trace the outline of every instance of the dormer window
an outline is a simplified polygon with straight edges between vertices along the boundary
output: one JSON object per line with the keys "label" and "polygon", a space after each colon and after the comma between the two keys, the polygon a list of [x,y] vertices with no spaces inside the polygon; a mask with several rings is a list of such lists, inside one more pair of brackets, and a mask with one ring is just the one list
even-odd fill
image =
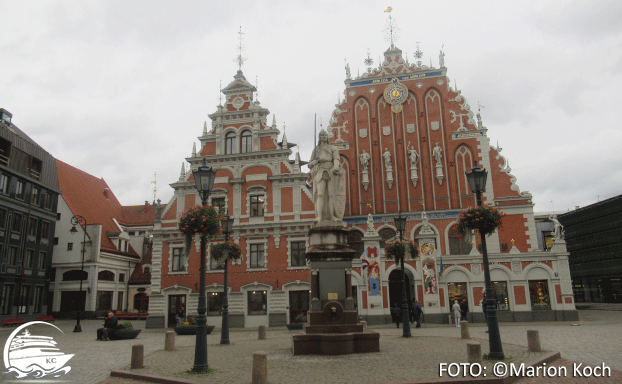
{"label": "dormer window", "polygon": [[10,126],[11,124],[12,114],[8,111],[2,108],[0,108],[0,120],[6,124]]}
{"label": "dormer window", "polygon": [[230,132],[226,134],[225,139],[225,154],[233,154],[237,153],[236,148],[236,136],[235,132]]}

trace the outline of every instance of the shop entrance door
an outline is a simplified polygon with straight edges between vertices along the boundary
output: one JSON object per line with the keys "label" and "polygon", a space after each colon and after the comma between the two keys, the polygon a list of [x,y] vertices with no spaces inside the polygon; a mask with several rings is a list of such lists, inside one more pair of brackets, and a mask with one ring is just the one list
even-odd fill
{"label": "shop entrance door", "polygon": [[298,291],[289,291],[289,299],[290,307],[289,312],[290,320],[290,324],[292,324],[301,321],[296,321],[296,318],[301,314],[306,315],[309,308],[309,290],[300,290]]}
{"label": "shop entrance door", "polygon": [[177,326],[177,312],[183,306],[187,312],[186,301],[186,295],[169,295],[168,316],[168,323],[167,325],[169,328]]}

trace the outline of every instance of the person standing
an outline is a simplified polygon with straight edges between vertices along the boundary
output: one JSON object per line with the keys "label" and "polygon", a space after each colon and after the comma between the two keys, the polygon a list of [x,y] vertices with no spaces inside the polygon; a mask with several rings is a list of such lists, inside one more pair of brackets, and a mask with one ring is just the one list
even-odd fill
{"label": "person standing", "polygon": [[403,315],[401,308],[399,307],[397,303],[396,303],[395,302],[394,307],[391,308],[391,314],[394,322],[396,323],[396,327],[399,328],[399,325],[401,321],[401,319]]}
{"label": "person standing", "polygon": [[461,314],[461,318],[463,321],[467,321],[468,306],[467,301],[467,300],[463,300],[460,306]]}
{"label": "person standing", "polygon": [[183,305],[178,310],[176,314],[177,320],[177,325],[180,326],[185,320],[185,309]]}
{"label": "person standing", "polygon": [[418,300],[415,300],[413,306],[414,317],[416,324],[416,328],[420,328],[420,317],[423,312],[421,307],[417,301]]}
{"label": "person standing", "polygon": [[460,306],[458,300],[455,300],[455,301],[452,307],[453,312],[454,316],[455,322],[456,327],[460,327],[461,311]]}

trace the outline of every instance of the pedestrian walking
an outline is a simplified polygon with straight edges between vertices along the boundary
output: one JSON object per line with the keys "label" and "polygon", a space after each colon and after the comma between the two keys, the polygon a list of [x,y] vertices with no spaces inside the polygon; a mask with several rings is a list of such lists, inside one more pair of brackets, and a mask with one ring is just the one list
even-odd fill
{"label": "pedestrian walking", "polygon": [[467,300],[463,300],[460,306],[461,314],[461,319],[464,321],[468,321],[467,319],[468,307]]}
{"label": "pedestrian walking", "polygon": [[416,328],[420,328],[421,327],[420,322],[420,317],[423,312],[421,307],[417,301],[418,300],[414,300],[413,307],[414,317],[416,324]]}
{"label": "pedestrian walking", "polygon": [[399,307],[397,303],[394,303],[394,307],[391,308],[391,313],[393,320],[396,324],[396,327],[399,328],[399,324],[400,324],[403,313],[402,311]]}

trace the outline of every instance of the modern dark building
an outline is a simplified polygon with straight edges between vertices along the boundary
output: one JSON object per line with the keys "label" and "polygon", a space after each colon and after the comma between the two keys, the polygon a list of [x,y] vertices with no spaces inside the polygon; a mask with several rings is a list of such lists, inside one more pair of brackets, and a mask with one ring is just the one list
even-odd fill
{"label": "modern dark building", "polygon": [[0,318],[9,318],[20,317],[27,321],[34,320],[37,315],[48,314],[47,296],[52,256],[59,190],[56,166],[54,158],[11,122],[13,114],[0,107]]}
{"label": "modern dark building", "polygon": [[565,233],[567,248],[570,253],[569,261],[573,288],[576,302],[622,302],[622,195],[620,195],[567,213],[559,216],[558,219],[565,228]]}

